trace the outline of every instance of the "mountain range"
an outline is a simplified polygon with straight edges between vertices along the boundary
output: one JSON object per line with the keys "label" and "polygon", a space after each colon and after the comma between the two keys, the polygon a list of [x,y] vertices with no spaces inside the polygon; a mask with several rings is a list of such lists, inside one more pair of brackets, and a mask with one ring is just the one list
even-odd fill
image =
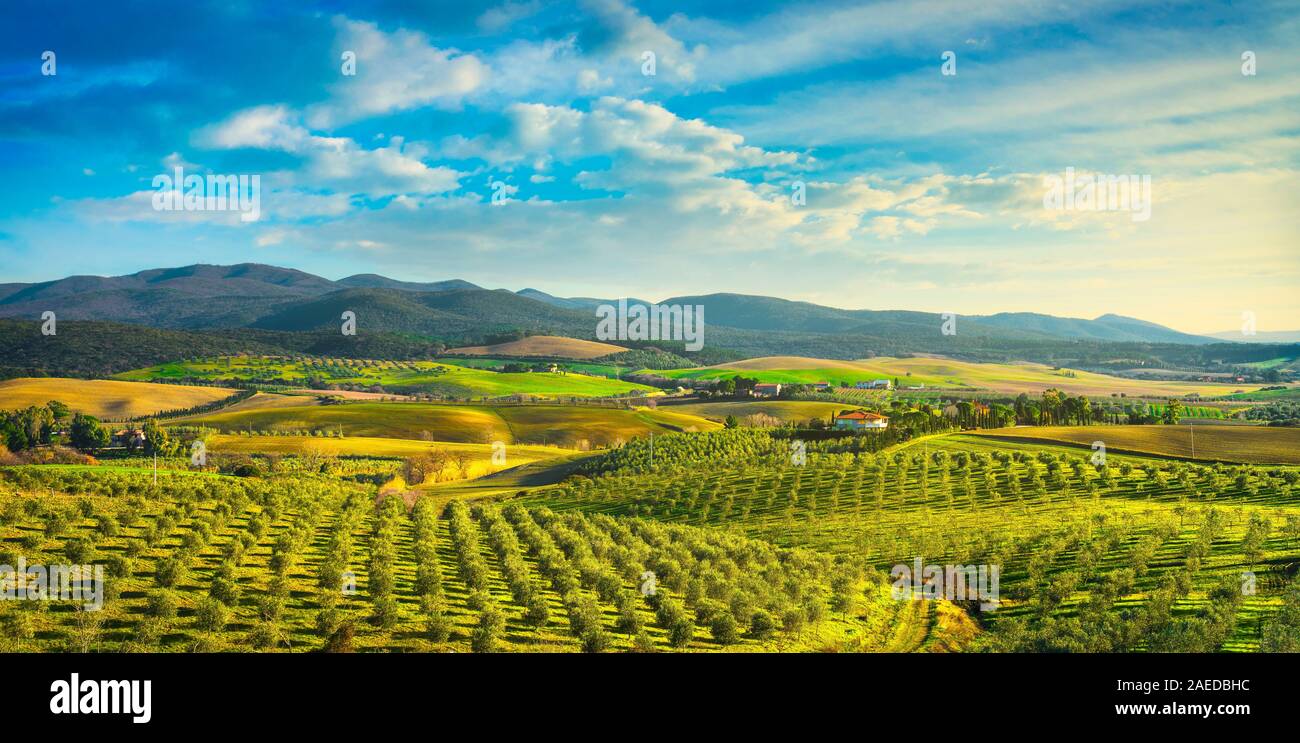
{"label": "mountain range", "polygon": [[[530,287],[517,292],[490,290],[460,279],[431,282],[409,282],[372,274],[358,274],[334,281],[293,269],[249,263],[230,266],[196,265],[165,269],[152,269],[117,277],[79,276],[32,284],[0,284],[0,317],[38,316],[52,307],[67,319],[110,319],[161,327],[194,328],[245,326],[289,330],[309,329],[334,323],[335,316],[354,305],[373,309],[380,323],[406,332],[445,330],[447,323],[457,327],[467,313],[485,313],[475,318],[489,326],[521,323],[530,314],[540,324],[591,323],[591,312],[599,305],[617,300],[585,297],[561,298]],[[932,332],[943,320],[933,313],[881,310],[848,310],[764,296],[718,293],[667,298],[660,303],[704,305],[708,324],[751,330],[865,334],[918,326]],[[1025,334],[1063,339],[1196,344],[1217,342],[1216,338],[1186,334],[1153,323],[1110,314],[1090,320],[1031,313],[1004,313],[958,318],[984,335]],[[582,315],[549,311],[540,305]]]}
{"label": "mountain range", "polygon": [[[358,331],[459,345],[486,341],[513,333],[543,333],[595,340],[595,307],[618,300],[586,297],[558,297],[532,287],[520,290],[488,289],[462,279],[415,283],[367,273],[333,280],[289,268],[247,263],[229,266],[200,265],[148,270],[118,277],[74,276],[49,282],[0,284],[0,318],[36,320],[47,310],[55,311],[60,322],[89,320],[187,332],[266,333],[337,333],[344,311],[356,312]],[[1174,347],[1227,347],[1221,339],[1184,333],[1147,321],[1109,314],[1090,320],[1029,313],[958,316],[952,337],[941,333],[944,317],[935,313],[900,310],[849,310],[772,297],[727,293],[669,297],[659,303],[704,306],[708,350],[692,357],[701,362],[762,355],[791,354],[838,358],[915,353],[939,353],[976,358],[1140,363],[1151,345]],[[667,350],[681,350],[670,343],[655,343]]]}

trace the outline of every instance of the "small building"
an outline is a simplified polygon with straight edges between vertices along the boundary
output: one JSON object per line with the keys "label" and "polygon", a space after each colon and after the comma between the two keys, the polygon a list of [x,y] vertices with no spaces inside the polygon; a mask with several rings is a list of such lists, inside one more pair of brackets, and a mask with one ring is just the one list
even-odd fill
{"label": "small building", "polygon": [[778,383],[760,383],[754,385],[753,392],[754,397],[771,398],[779,396],[781,391],[782,385]]}
{"label": "small building", "polygon": [[845,430],[882,430],[888,427],[888,417],[873,412],[862,410],[855,410],[836,415],[834,421],[834,428]]}
{"label": "small building", "polygon": [[111,438],[111,444],[115,446],[123,446],[129,448],[141,447],[145,443],[146,439],[143,429],[129,428],[113,431]]}
{"label": "small building", "polygon": [[811,386],[817,391],[828,391],[831,385],[827,382],[816,382]]}
{"label": "small building", "polygon": [[887,379],[876,379],[878,380],[861,381],[857,382],[855,386],[858,389],[883,389],[887,390],[892,388],[892,382]]}

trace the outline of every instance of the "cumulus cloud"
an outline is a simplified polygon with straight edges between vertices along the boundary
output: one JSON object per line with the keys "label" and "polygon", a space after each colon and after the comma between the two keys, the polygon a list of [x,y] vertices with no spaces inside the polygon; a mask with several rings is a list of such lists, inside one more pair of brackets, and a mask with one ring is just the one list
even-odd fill
{"label": "cumulus cloud", "polygon": [[475,54],[434,46],[425,34],[404,29],[386,33],[373,23],[339,17],[334,20],[337,31],[336,50],[340,56],[347,51],[355,54],[356,66],[354,75],[340,75],[338,82],[331,86],[332,100],[310,108],[307,119],[314,128],[324,128],[366,117],[427,106],[455,109],[467,96],[486,85],[490,68]]}
{"label": "cumulus cloud", "polygon": [[623,66],[624,70],[634,70],[640,75],[646,51],[653,53],[655,60],[655,77],[662,75],[675,82],[688,83],[694,81],[696,74],[695,62],[703,50],[688,50],[685,44],[623,0],[584,0],[582,6],[592,20],[591,24],[580,37],[584,49],[595,55],[611,59]]}
{"label": "cumulus cloud", "polygon": [[427,165],[422,159],[429,153],[420,145],[406,145],[402,137],[391,137],[387,146],[367,150],[349,138],[316,136],[300,123],[298,114],[284,106],[261,106],[237,112],[224,121],[202,128],[195,136],[196,145],[217,149],[250,148],[286,152],[303,158],[304,166],[297,176],[300,186],[312,188],[328,188],[375,197],[403,194],[431,194],[444,193],[458,188],[461,174],[448,167]]}

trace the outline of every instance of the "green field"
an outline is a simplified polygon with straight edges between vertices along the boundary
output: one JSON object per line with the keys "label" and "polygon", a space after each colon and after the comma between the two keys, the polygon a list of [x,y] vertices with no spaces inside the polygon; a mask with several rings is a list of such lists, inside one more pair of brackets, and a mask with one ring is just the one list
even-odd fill
{"label": "green field", "polygon": [[1244,392],[1225,395],[1224,399],[1230,400],[1275,402],[1300,400],[1300,386],[1293,386],[1282,389],[1262,389],[1251,392]]}
{"label": "green field", "polygon": [[304,386],[314,379],[325,385],[367,388],[377,385],[391,392],[416,392],[459,398],[501,397],[512,395],[530,395],[540,397],[601,397],[625,395],[635,390],[647,395],[658,392],[654,387],[597,376],[573,373],[502,373],[452,364],[428,361],[390,361],[331,359],[295,360],[277,357],[258,357],[238,356],[174,362],[117,374],[116,379],[136,381],[196,379],[213,382],[255,382]]}
{"label": "green field", "polygon": [[1241,386],[1222,384],[1136,380],[1078,370],[1058,369],[1035,363],[976,363],[936,357],[891,358],[887,357],[848,361],[781,356],[760,358],[699,368],[642,372],[678,379],[719,379],[738,376],[757,379],[761,382],[809,384],[819,382],[851,386],[857,382],[880,379],[897,380],[901,387],[918,386],[985,391],[1006,394],[1039,394],[1050,387],[1072,394],[1097,396],[1123,393],[1130,397],[1182,396],[1193,393],[1208,397],[1232,393]]}
{"label": "green field", "polygon": [[180,424],[209,426],[223,433],[256,432],[279,434],[342,432],[347,437],[370,437],[489,444],[497,440],[510,444],[533,444],[578,448],[612,445],[646,434],[690,430],[707,430],[719,427],[716,422],[666,409],[639,408],[634,410],[594,407],[546,405],[520,405],[498,406],[381,402],[360,402],[343,404],[261,408],[208,414],[175,421]]}

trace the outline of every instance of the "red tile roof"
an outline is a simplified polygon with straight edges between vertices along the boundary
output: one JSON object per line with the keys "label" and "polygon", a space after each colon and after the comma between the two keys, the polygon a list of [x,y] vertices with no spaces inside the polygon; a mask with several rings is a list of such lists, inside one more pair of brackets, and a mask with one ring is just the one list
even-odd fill
{"label": "red tile roof", "polygon": [[837,420],[843,419],[850,420],[887,420],[889,417],[867,411],[857,410],[835,416]]}

